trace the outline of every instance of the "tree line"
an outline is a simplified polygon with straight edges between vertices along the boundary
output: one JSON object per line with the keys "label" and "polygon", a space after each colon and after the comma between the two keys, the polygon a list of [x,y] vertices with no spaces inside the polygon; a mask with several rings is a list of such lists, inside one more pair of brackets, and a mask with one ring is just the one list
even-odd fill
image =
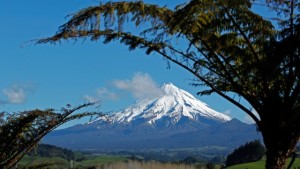
{"label": "tree line", "polygon": [[227,167],[232,165],[245,163],[254,162],[262,159],[265,154],[265,147],[261,144],[259,140],[255,140],[255,141],[248,142],[235,149],[232,153],[227,156],[226,163],[225,163]]}
{"label": "tree line", "polygon": [[45,144],[39,144],[36,148],[32,149],[28,154],[30,156],[48,157],[59,157],[68,160],[68,161],[73,160],[75,159],[75,155],[73,151],[68,149],[58,147],[53,145]]}

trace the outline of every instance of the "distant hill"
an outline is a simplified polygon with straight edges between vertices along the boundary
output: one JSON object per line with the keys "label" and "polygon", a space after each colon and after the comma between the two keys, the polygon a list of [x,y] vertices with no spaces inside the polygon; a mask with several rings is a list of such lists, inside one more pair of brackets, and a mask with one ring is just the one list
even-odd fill
{"label": "distant hill", "polygon": [[48,157],[59,157],[68,160],[74,160],[75,156],[73,151],[68,149],[58,147],[53,145],[45,144],[39,144],[37,147],[28,153],[29,156],[33,156]]}
{"label": "distant hill", "polygon": [[53,144],[59,146],[76,150],[82,150],[86,149],[93,150],[115,151],[126,150],[133,150],[137,151],[147,149],[165,149],[188,148],[193,148],[209,146],[220,146],[233,149],[248,141],[261,138],[254,125],[246,124],[236,119],[232,119],[228,116],[214,110],[207,105],[193,96],[189,93],[181,89],[170,83],[162,85],[160,94],[153,98],[144,98],[137,101],[133,104],[122,110],[117,112],[106,118],[100,118],[90,123],[82,125],[78,125],[65,129],[53,131],[43,139],[43,143]]}

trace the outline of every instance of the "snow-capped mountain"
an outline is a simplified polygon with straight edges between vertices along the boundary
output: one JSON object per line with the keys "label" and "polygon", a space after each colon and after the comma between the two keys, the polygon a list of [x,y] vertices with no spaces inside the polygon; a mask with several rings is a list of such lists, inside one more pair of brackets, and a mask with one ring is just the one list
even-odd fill
{"label": "snow-capped mountain", "polygon": [[[137,101],[133,104],[122,110],[112,114],[108,119],[112,122],[113,123],[137,123],[135,122],[143,123],[154,124],[158,122],[163,119],[169,119],[171,123],[175,124],[186,118],[190,120],[204,122],[208,122],[209,121],[215,123],[228,122],[231,118],[212,109],[206,104],[197,99],[192,95],[184,90],[180,89],[171,83],[166,83],[161,86],[162,95],[158,96],[155,98],[144,98]],[[107,118],[101,118],[95,121],[102,121],[107,119]]]}
{"label": "snow-capped mountain", "polygon": [[258,136],[255,127],[235,120],[210,108],[209,106],[197,99],[189,93],[181,89],[170,83],[167,83],[161,86],[161,95],[154,98],[144,98],[137,101],[123,110],[113,113],[108,117],[96,119],[96,120],[86,124],[78,125],[65,129],[53,131],[42,140],[46,143],[73,149],[99,149],[108,151],[121,150],[135,150],[163,148],[163,149],[178,148],[191,148],[205,146],[221,146],[236,147]]}

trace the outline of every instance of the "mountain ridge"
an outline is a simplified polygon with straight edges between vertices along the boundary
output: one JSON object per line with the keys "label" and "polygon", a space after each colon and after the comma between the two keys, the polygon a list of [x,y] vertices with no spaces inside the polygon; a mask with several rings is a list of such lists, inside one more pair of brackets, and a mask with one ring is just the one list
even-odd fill
{"label": "mountain ridge", "polygon": [[[189,119],[199,121],[199,119],[209,119],[218,123],[223,122],[229,121],[231,118],[212,109],[205,103],[197,99],[189,93],[177,87],[171,83],[164,83],[161,87],[163,94],[159,96],[152,98],[143,98],[137,101],[133,104],[120,111],[114,113],[108,117],[112,123],[130,123],[134,121],[140,120],[151,125],[155,123],[159,120],[164,117],[170,117],[171,122],[175,124],[180,121],[181,117],[188,117]],[[97,120],[105,120],[105,118],[99,118],[93,122],[97,122]]]}
{"label": "mountain ridge", "polygon": [[127,150],[156,149],[193,148],[207,146],[223,146],[233,148],[248,141],[261,138],[253,125],[249,125],[241,122],[237,119],[233,119],[214,110],[187,92],[170,83],[162,85],[161,89],[164,93],[158,97],[141,99],[137,101],[132,105],[105,118],[101,117],[89,123],[78,125],[65,129],[54,131],[47,135],[42,142],[59,146],[71,149],[99,149],[108,151]]}

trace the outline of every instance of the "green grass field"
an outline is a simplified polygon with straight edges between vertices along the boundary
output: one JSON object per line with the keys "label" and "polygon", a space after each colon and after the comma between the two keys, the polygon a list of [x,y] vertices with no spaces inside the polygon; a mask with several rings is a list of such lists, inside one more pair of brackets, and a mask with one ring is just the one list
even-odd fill
{"label": "green grass field", "polygon": [[98,157],[93,157],[89,158],[86,160],[79,162],[74,162],[74,167],[77,168],[86,168],[96,166],[100,166],[106,164],[122,162],[127,161],[128,159],[124,157],[112,156],[96,156]]}
{"label": "green grass field", "polygon": [[[19,169],[44,169],[69,169],[67,168],[82,169],[94,168],[99,169],[194,169],[203,168],[200,166],[205,166],[205,163],[201,164],[192,165],[180,163],[172,163],[152,161],[132,161],[125,157],[113,156],[85,156],[86,158],[79,162],[70,162],[61,158],[33,157],[25,156],[18,164]],[[216,165],[214,169],[220,169],[220,165]]]}
{"label": "green grass field", "polygon": [[[259,161],[250,163],[235,165],[227,168],[228,169],[264,169],[265,167],[264,168],[265,164],[265,160],[263,160]],[[297,158],[294,163],[292,167],[292,169],[296,168],[297,169],[298,169],[299,166],[300,168],[300,158]],[[290,161],[290,159],[287,164],[288,165]]]}
{"label": "green grass field", "polygon": [[80,162],[71,162],[61,158],[37,157],[33,157],[25,156],[18,164],[19,169],[20,168],[43,168],[57,169],[70,168],[71,166],[75,168],[87,168],[95,166],[100,166],[106,164],[121,162],[123,162],[127,160],[128,159],[124,157],[108,156],[92,156]]}
{"label": "green grass field", "polygon": [[67,168],[70,166],[70,162],[69,162],[66,160],[61,158],[57,158],[39,157],[32,157],[26,156],[18,163],[18,167],[21,168],[42,168],[48,166],[50,167],[48,168],[54,169]]}
{"label": "green grass field", "polygon": [[[159,168],[176,168],[182,169],[180,168],[196,169],[196,166],[186,166],[182,164],[158,163],[159,162],[140,162],[128,161],[127,157],[109,156],[91,156],[79,162],[70,162],[64,159],[60,158],[35,157],[25,156],[18,164],[20,169],[31,168],[39,168],[60,169],[69,168],[72,166],[73,168],[84,169],[92,167],[101,168],[107,168],[116,169],[122,166],[125,169],[130,168],[134,165],[136,167],[140,169],[147,169],[152,167]],[[260,160],[260,161],[249,163],[236,165],[226,168],[229,169],[264,169],[265,164],[265,160]],[[296,168],[296,169],[300,168],[300,158],[297,158],[293,164],[292,169]],[[220,166],[216,164],[216,169],[220,168]],[[289,159],[288,163],[291,161]]]}

